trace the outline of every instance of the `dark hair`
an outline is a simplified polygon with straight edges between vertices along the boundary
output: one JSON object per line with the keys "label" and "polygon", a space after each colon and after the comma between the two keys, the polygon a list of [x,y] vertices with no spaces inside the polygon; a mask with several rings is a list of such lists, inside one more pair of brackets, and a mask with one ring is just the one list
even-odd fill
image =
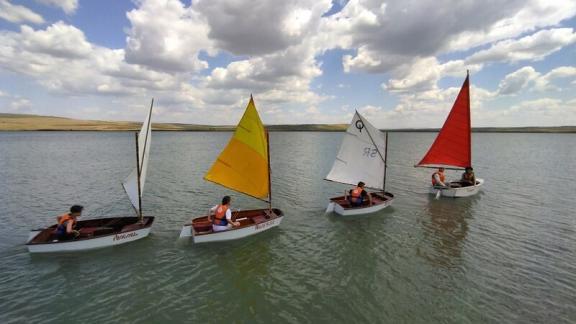
{"label": "dark hair", "polygon": [[231,199],[231,197],[229,196],[224,196],[222,199],[222,205],[228,205],[226,204],[230,203]]}
{"label": "dark hair", "polygon": [[366,186],[365,185],[365,183],[361,181],[359,182],[358,182],[357,186],[360,187]]}
{"label": "dark hair", "polygon": [[70,209],[70,213],[81,213],[84,207],[80,205],[73,205]]}
{"label": "dark hair", "polygon": [[473,168],[471,167],[466,167],[465,170],[466,171],[471,170],[469,171],[473,171]]}

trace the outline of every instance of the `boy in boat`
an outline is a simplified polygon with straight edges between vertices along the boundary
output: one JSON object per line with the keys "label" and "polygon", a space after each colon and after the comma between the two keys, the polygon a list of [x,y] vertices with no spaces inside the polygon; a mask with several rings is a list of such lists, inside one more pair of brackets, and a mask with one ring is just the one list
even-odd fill
{"label": "boy in boat", "polygon": [[[240,226],[240,223],[232,221],[232,212],[230,207],[231,201],[231,196],[224,196],[222,199],[222,203],[211,208],[209,212],[208,218],[212,221],[212,227],[214,232],[229,230],[234,226]],[[212,214],[214,216],[212,219]]]}
{"label": "boy in boat", "polygon": [[370,194],[365,190],[364,191],[365,183],[361,181],[357,184],[356,188],[352,189],[347,192],[345,192],[345,198],[349,201],[351,206],[356,207],[362,206],[362,205],[366,198],[367,197],[369,202],[369,206],[372,206],[372,199]]}
{"label": "boy in boat", "polygon": [[71,239],[76,238],[80,235],[79,231],[75,229],[77,218],[80,217],[84,206],[78,205],[73,205],[70,209],[70,213],[66,213],[57,217],[57,222],[56,235],[58,240]]}
{"label": "boy in boat", "polygon": [[473,186],[476,184],[475,176],[472,167],[466,167],[461,179],[460,182],[462,186],[462,187]]}
{"label": "boy in boat", "polygon": [[450,187],[445,183],[445,176],[444,171],[446,170],[442,167],[440,167],[437,171],[433,173],[432,178],[432,185],[435,187],[442,188],[446,188]]}

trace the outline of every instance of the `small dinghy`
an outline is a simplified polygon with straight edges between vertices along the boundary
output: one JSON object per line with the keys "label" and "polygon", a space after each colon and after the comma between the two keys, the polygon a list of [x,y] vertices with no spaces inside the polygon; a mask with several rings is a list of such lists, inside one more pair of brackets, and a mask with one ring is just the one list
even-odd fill
{"label": "small dinghy", "polygon": [[151,117],[154,100],[152,98],[150,109],[139,133],[135,133],[136,141],[136,166],[130,174],[123,182],[123,187],[131,202],[138,216],[134,217],[117,217],[83,220],[77,220],[76,227],[80,234],[76,239],[58,240],[55,233],[57,225],[53,225],[47,228],[31,231],[27,245],[29,252],[34,253],[64,252],[81,251],[112,246],[131,242],[148,236],[155,217],[142,215],[141,202],[147,171],[151,138]]}
{"label": "small dinghy", "polygon": [[[443,167],[447,169],[458,170],[463,170],[467,167],[472,167],[471,146],[471,129],[470,106],[469,73],[466,78],[450,112],[443,126],[432,145],[426,154],[416,167],[435,168]],[[461,182],[449,182],[447,187],[430,186],[429,192],[437,197],[443,196],[448,197],[467,197],[477,194],[484,183],[484,179],[476,179],[475,185],[463,186]]]}
{"label": "small dinghy", "polygon": [[393,194],[385,191],[387,147],[388,133],[382,133],[356,112],[345,134],[339,151],[331,170],[325,180],[351,185],[355,185],[361,181],[365,183],[366,187],[378,190],[377,192],[370,192],[372,200],[372,206],[368,201],[364,201],[362,205],[355,207],[343,196],[331,198],[326,213],[332,212],[345,216],[373,213],[390,206],[394,198]]}
{"label": "small dinghy", "polygon": [[192,237],[195,243],[223,241],[238,239],[253,235],[267,230],[279,225],[283,218],[283,211],[273,208],[271,203],[272,197],[270,175],[270,157],[268,133],[261,121],[251,95],[248,106],[230,141],[214,163],[203,179],[247,195],[267,202],[270,206],[265,209],[258,209],[232,212],[232,220],[241,224],[224,231],[213,231],[212,224],[207,215],[194,218],[192,222],[184,225],[180,234],[180,238]]}

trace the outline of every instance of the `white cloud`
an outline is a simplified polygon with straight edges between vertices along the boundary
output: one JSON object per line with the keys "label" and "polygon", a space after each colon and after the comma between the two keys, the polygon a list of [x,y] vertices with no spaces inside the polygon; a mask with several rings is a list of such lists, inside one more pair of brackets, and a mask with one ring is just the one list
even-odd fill
{"label": "white cloud", "polygon": [[572,28],[554,28],[556,29],[543,30],[517,40],[507,40],[499,42],[493,45],[488,49],[477,52],[467,58],[467,62],[471,64],[494,62],[514,62],[528,60],[539,60],[559,50],[563,47],[572,44],[576,42],[576,35]]}
{"label": "white cloud", "polygon": [[20,113],[29,111],[32,106],[32,105],[31,101],[25,98],[17,98],[13,100],[12,100],[9,105],[8,107],[11,111]]}
{"label": "white cloud", "polygon": [[467,69],[473,73],[481,70],[482,65],[478,64],[472,65],[468,65],[462,60],[453,60],[440,64],[435,57],[428,57],[416,60],[411,64],[402,65],[392,71],[393,78],[390,78],[387,83],[382,85],[383,89],[390,91],[422,91],[433,90],[437,88],[437,82],[444,77],[450,76],[455,77],[464,77]]}
{"label": "white cloud", "polygon": [[409,64],[416,59],[453,51],[461,51],[499,40],[518,36],[537,27],[556,25],[561,21],[576,14],[576,6],[571,0],[563,0],[552,2],[545,2],[541,0],[523,1],[511,1],[495,0],[480,2],[428,1],[402,1],[390,2],[383,6],[380,1],[362,0],[351,0],[341,12],[326,18],[322,28],[325,33],[334,34],[332,40],[336,46],[358,50],[356,55],[343,57],[345,70],[355,69],[370,72],[386,72],[400,64]]}
{"label": "white cloud", "polygon": [[536,72],[533,67],[529,66],[521,68],[516,71],[509,74],[499,83],[498,90],[498,94],[503,95],[512,95],[517,93],[528,86],[529,83],[536,80],[540,75],[540,73]]}
{"label": "white cloud", "polygon": [[538,72],[531,66],[525,66],[507,75],[500,81],[497,92],[500,95],[515,95],[526,89],[535,90],[542,92],[553,90],[561,90],[553,85],[554,80],[576,78],[576,67],[568,66],[563,66],[555,68],[545,74]]}
{"label": "white cloud", "polygon": [[209,37],[214,40],[219,48],[237,55],[259,55],[270,54],[300,43],[316,30],[323,13],[331,8],[331,0],[262,1],[238,0],[201,0],[193,3],[193,8],[204,16],[210,28]]}
{"label": "white cloud", "polygon": [[66,14],[72,14],[77,10],[78,6],[78,0],[35,0],[46,5],[48,5],[62,9]]}
{"label": "white cloud", "polygon": [[132,26],[128,32],[126,52],[126,62],[144,65],[157,71],[176,72],[193,72],[208,68],[208,63],[198,57],[203,50],[214,55],[212,43],[208,38],[209,27],[202,16],[191,7],[185,7],[179,0],[144,0],[139,3],[139,7],[126,14]]}
{"label": "white cloud", "polygon": [[26,7],[20,5],[16,5],[12,4],[7,0],[0,0],[0,18],[8,21],[14,23],[27,23],[40,24],[44,23],[43,17]]}
{"label": "white cloud", "polygon": [[45,30],[35,30],[28,26],[22,26],[20,39],[22,48],[31,52],[48,54],[52,56],[72,59],[86,57],[92,51],[92,47],[90,43],[86,41],[84,34],[81,30],[73,26],[64,23],[60,21],[50,26]]}
{"label": "white cloud", "polygon": [[576,80],[576,67],[572,66],[562,66],[553,69],[547,73],[537,80],[535,85],[537,90],[543,91],[550,90],[562,90],[554,86],[553,87],[553,82],[558,79],[567,79],[574,78],[573,85]]}

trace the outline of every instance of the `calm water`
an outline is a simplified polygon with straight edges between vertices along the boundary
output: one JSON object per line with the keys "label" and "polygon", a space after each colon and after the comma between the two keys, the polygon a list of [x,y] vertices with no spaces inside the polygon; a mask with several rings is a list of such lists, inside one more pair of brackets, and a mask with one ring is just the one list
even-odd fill
{"label": "calm water", "polygon": [[[29,133],[0,133],[0,271],[0,323],[151,322],[273,322],[312,323],[324,322],[457,323],[576,323],[576,224],[575,211],[576,135],[500,134],[473,134],[476,175],[487,180],[482,192],[476,198],[435,200],[427,194],[430,170],[412,168],[433,140],[434,134],[390,133],[388,190],[397,196],[394,206],[379,213],[354,219],[345,219],[323,214],[329,197],[342,192],[347,186],[322,181],[336,154],[342,133],[271,133],[274,204],[287,214],[281,226],[258,236],[234,242],[206,245],[177,241],[180,226],[194,215],[205,211],[229,191],[203,181],[202,177],[228,139],[231,133],[154,133],[148,180],[143,200],[145,213],[158,216],[151,237],[123,246],[84,253],[46,256],[29,255],[24,245],[29,229],[49,224],[73,203],[85,204],[85,217],[133,214],[120,183],[134,165],[132,133]],[[234,207],[251,208],[263,205],[258,201],[233,193]]]}

